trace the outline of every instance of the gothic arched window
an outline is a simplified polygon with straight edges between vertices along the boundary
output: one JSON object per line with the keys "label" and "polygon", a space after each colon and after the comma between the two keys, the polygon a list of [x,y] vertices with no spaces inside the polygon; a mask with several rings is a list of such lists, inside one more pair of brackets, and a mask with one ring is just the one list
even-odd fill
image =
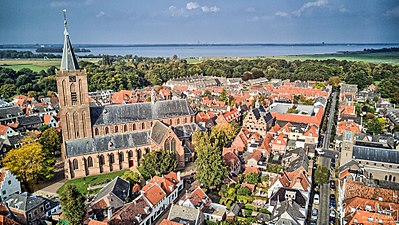
{"label": "gothic arched window", "polygon": [[108,134],[109,132],[109,128],[107,127],[105,127],[105,134]]}
{"label": "gothic arched window", "polygon": [[75,159],[73,161],[73,169],[76,170],[78,169],[78,161],[79,160]]}
{"label": "gothic arched window", "polygon": [[89,156],[87,160],[88,167],[93,167],[93,161],[92,157]]}

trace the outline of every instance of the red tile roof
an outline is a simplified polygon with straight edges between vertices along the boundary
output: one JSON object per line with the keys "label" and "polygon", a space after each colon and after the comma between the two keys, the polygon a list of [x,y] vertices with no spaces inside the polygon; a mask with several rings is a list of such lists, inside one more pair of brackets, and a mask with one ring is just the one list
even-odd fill
{"label": "red tile roof", "polygon": [[167,196],[166,194],[159,185],[155,184],[154,184],[145,191],[144,192],[144,196],[149,200],[152,205],[154,205],[158,204],[161,200]]}
{"label": "red tile roof", "polygon": [[257,161],[259,161],[262,157],[262,152],[259,150],[255,150],[249,157],[249,159],[253,159]]}
{"label": "red tile roof", "polygon": [[165,219],[163,220],[162,221],[159,225],[180,225],[180,223],[175,222]]}
{"label": "red tile roof", "polygon": [[356,197],[359,197],[368,199],[395,203],[399,204],[399,191],[394,190],[375,187],[368,186],[361,182],[349,180],[345,180],[346,184],[344,196],[344,200]]}
{"label": "red tile roof", "polygon": [[200,205],[201,203],[207,206],[212,203],[210,199],[200,187],[199,187],[196,189],[187,197],[192,204],[196,207]]}
{"label": "red tile roof", "polygon": [[361,132],[359,124],[358,126],[355,122],[347,121],[340,121],[338,124],[337,134],[343,134],[344,131],[351,131],[355,134],[360,134]]}
{"label": "red tile roof", "polygon": [[373,225],[382,225],[380,224],[389,225],[394,225],[396,224],[394,220],[391,216],[387,215],[370,212],[365,211],[361,210],[357,210],[353,215],[349,216],[348,217],[348,223],[346,223],[350,225],[354,224]]}
{"label": "red tile roof", "polygon": [[246,167],[244,172],[242,173],[245,175],[251,173],[261,174],[260,173],[260,172],[259,168],[255,167]]}
{"label": "red tile roof", "polygon": [[5,135],[8,127],[4,125],[0,125],[0,135]]}
{"label": "red tile roof", "polygon": [[19,223],[5,216],[1,215],[0,216],[0,225],[19,225]]}

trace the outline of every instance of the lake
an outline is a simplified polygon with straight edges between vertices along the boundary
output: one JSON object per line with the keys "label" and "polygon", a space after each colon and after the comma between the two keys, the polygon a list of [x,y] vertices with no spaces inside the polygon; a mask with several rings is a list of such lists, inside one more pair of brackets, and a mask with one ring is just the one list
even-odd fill
{"label": "lake", "polygon": [[[395,43],[391,44],[225,44],[203,45],[178,44],[164,45],[99,45],[79,44],[73,45],[78,48],[86,48],[92,51],[89,53],[77,53],[77,55],[83,55],[90,54],[97,55],[101,54],[114,55],[128,55],[128,54],[147,57],[171,57],[176,54],[179,58],[199,57],[232,56],[242,57],[253,56],[276,56],[293,55],[318,54],[335,53],[341,51],[361,51],[364,49],[377,49],[384,48],[399,47],[399,43]],[[0,46],[0,50],[11,49],[21,51],[31,51],[35,53],[36,48],[41,46],[33,45],[5,45]],[[62,45],[45,45],[44,46],[59,47]]]}

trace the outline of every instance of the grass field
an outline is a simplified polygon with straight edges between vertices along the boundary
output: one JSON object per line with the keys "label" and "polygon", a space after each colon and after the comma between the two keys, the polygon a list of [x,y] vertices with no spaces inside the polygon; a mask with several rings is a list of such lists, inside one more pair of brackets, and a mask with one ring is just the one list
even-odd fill
{"label": "grass field", "polygon": [[111,180],[118,176],[122,176],[126,170],[121,170],[123,171],[112,172],[114,173],[103,174],[85,177],[83,178],[79,178],[67,181],[57,192],[58,194],[61,193],[67,184],[72,184],[76,186],[81,193],[86,194],[88,193],[87,188],[90,184],[96,184],[101,183],[107,180],[107,178],[110,182]]}
{"label": "grass field", "polygon": [[290,61],[297,60],[301,60],[301,61],[310,59],[311,60],[321,60],[332,59],[352,61],[362,61],[372,63],[380,63],[399,64],[399,52],[384,52],[380,53],[372,53],[350,54],[331,54],[309,55],[287,56],[277,56],[272,58],[278,58],[285,59]]}
{"label": "grass field", "polygon": [[23,68],[28,68],[32,70],[33,71],[38,72],[42,70],[47,70],[49,67],[54,66],[59,67],[60,63],[60,59],[53,60],[53,59],[49,60],[39,59],[8,59],[6,60],[0,60],[0,67],[4,67],[13,69],[14,70],[18,71]]}
{"label": "grass field", "polygon": [[284,59],[290,61],[298,60],[302,61],[307,60],[324,60],[331,59],[353,61],[360,61],[372,63],[382,63],[395,64],[399,64],[399,52],[382,52],[380,53],[371,53],[349,54],[325,54],[303,55],[276,56],[240,57],[214,57],[192,58],[188,58],[187,61],[188,63],[193,64],[199,63],[206,60],[220,60],[222,59],[229,60],[248,59],[246,60],[257,59],[262,58],[262,59],[266,58],[277,59]]}

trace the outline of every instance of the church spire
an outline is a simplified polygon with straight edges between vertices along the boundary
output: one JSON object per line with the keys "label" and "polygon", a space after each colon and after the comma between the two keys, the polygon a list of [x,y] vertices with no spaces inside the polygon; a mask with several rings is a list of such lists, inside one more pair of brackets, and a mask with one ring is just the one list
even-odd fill
{"label": "church spire", "polygon": [[63,52],[62,57],[60,70],[79,70],[79,66],[76,58],[69,38],[69,34],[67,28],[66,9],[63,10],[64,16],[64,41]]}

